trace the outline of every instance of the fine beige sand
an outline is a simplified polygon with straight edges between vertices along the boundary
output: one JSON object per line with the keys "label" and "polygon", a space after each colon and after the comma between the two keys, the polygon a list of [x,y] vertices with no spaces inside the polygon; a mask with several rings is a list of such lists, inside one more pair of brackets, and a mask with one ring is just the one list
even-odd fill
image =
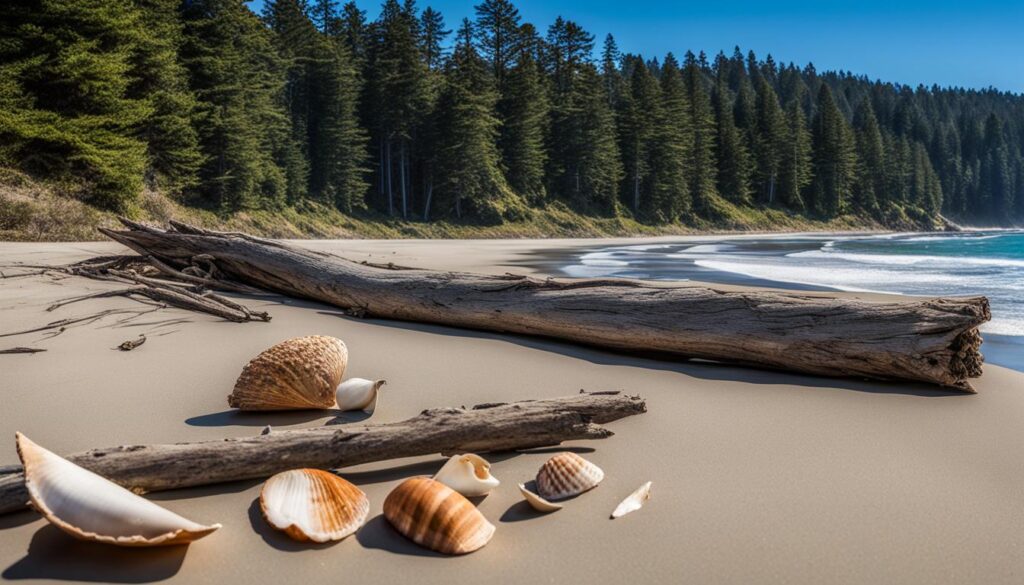
{"label": "fine beige sand", "polygon": [[[404,420],[425,408],[563,395],[588,390],[620,389],[647,397],[649,413],[610,424],[614,438],[570,446],[605,469],[606,481],[553,514],[539,517],[522,502],[515,483],[530,480],[551,451],[490,456],[502,485],[478,506],[498,528],[489,546],[467,557],[441,558],[402,539],[379,514],[386,494],[405,477],[433,473],[443,461],[438,456],[389,462],[342,470],[371,500],[371,519],[356,536],[330,546],[301,545],[268,528],[258,513],[259,481],[153,494],[150,498],[201,523],[221,522],[224,528],[191,546],[143,550],[122,549],[72,540],[30,511],[0,517],[0,579],[5,580],[247,584],[365,583],[1020,583],[1024,578],[1024,375],[991,365],[976,383],[978,395],[951,394],[923,386],[824,379],[707,364],[682,364],[627,357],[552,341],[413,324],[348,318],[332,307],[277,297],[245,301],[272,312],[272,323],[234,324],[170,308],[119,325],[115,316],[52,336],[40,333],[0,339],[0,347],[31,346],[49,350],[35,355],[0,355],[0,465],[15,464],[14,432],[18,430],[59,454],[118,444],[185,441],[255,434],[267,423],[281,429],[315,425],[331,418],[331,413],[241,415],[229,410],[225,399],[243,365],[262,349],[291,336],[323,334],[342,337],[350,349],[349,376],[389,379],[373,421]],[[363,242],[308,242],[350,257],[425,267],[523,273],[550,248],[598,245],[595,241]],[[116,306],[138,310],[142,305],[126,299],[97,300],[44,312],[53,301],[104,288],[105,284],[77,278],[36,277],[0,280],[0,334]],[[0,262],[56,263],[120,251],[115,244],[4,244],[0,244]],[[652,498],[643,509],[617,521],[608,515],[621,499],[647,480],[653,481]],[[111,348],[144,332],[147,344],[127,354]]]}

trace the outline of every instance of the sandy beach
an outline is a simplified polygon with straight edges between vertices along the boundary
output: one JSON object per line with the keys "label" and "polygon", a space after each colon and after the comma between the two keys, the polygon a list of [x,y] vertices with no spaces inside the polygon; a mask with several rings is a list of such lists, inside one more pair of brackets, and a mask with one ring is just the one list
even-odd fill
{"label": "sandy beach", "polygon": [[[338,336],[349,346],[348,375],[389,380],[372,422],[400,421],[428,408],[557,396],[588,390],[621,390],[647,398],[648,413],[608,424],[617,435],[602,441],[566,445],[604,468],[605,482],[552,515],[539,516],[524,504],[515,484],[529,480],[554,449],[488,456],[502,485],[478,505],[498,530],[490,545],[466,557],[442,558],[403,539],[380,515],[384,498],[403,478],[434,473],[444,461],[438,455],[344,469],[340,473],[368,493],[371,518],[358,534],[334,545],[302,545],[269,528],[259,514],[259,480],[152,494],[152,500],[201,523],[221,522],[224,528],[191,546],[132,550],[74,541],[30,511],[0,517],[0,578],[5,581],[146,583],[395,583],[401,579],[446,584],[474,579],[489,583],[1019,583],[1024,575],[1024,455],[1024,374],[990,364],[975,383],[978,395],[945,392],[923,385],[836,380],[710,364],[677,363],[630,357],[548,340],[346,316],[334,307],[273,296],[244,301],[272,314],[273,322],[237,324],[175,309],[162,309],[118,325],[118,315],[68,329],[55,337],[42,333],[0,338],[0,349],[17,346],[46,348],[45,354],[0,356],[0,464],[16,464],[15,430],[59,454],[121,444],[177,442],[257,434],[267,424],[283,429],[318,425],[336,416],[329,412],[243,415],[228,409],[226,398],[243,365],[260,351],[291,336],[318,334]],[[614,244],[613,240],[325,241],[302,243],[358,260],[495,273],[545,273],[545,250]],[[93,280],[41,276],[0,280],[0,334],[109,308],[144,309],[145,305],[117,297],[78,303],[47,313],[48,304],[107,287]],[[62,263],[123,250],[113,243],[0,244],[0,263]],[[608,515],[620,500],[647,480],[653,481],[652,498],[642,510],[617,521]],[[145,333],[147,344],[127,353],[112,348]]]}

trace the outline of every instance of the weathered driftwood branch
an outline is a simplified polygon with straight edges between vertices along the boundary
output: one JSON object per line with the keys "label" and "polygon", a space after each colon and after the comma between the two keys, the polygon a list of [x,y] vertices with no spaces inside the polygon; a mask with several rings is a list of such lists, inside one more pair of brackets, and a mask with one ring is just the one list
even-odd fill
{"label": "weathered driftwood branch", "polygon": [[[210,273],[196,266],[190,266],[185,270],[192,270],[198,274],[190,274],[170,267],[151,256],[116,255],[93,258],[71,264],[58,266],[16,264],[15,268],[33,268],[41,270],[16,274],[6,277],[31,276],[53,272],[118,283],[133,285],[127,288],[102,291],[62,300],[50,305],[46,311],[52,311],[66,305],[92,299],[120,296],[148,303],[138,297],[144,297],[162,304],[187,310],[206,313],[234,322],[267,321],[271,320],[269,313],[254,311],[208,289],[214,289],[248,293],[260,291],[251,287],[211,277]],[[164,279],[150,277],[147,273],[166,277]]]}
{"label": "weathered driftwood branch", "polygon": [[124,220],[127,231],[102,230],[106,235],[144,255],[151,255],[173,268],[190,265],[200,256],[233,280],[279,293],[316,300],[344,308],[352,314],[424,322],[477,329],[547,336],[620,351],[647,353],[679,358],[701,358],[822,375],[922,381],[971,391],[968,379],[981,374],[980,336],[976,327],[991,318],[985,297],[871,302],[793,292],[729,291],[702,286],[624,279],[541,279],[511,275],[499,276],[374,266],[241,234],[219,233],[175,223],[167,231]]}
{"label": "weathered driftwood branch", "polygon": [[[137,492],[148,492],[270,476],[278,472],[301,467],[330,469],[392,459],[441,453],[502,451],[556,445],[564,441],[607,438],[614,433],[598,425],[647,411],[644,399],[612,392],[599,392],[542,400],[480,405],[471,409],[445,408],[426,410],[416,417],[397,423],[370,425],[335,425],[304,430],[278,431],[247,437],[200,442],[158,445],[134,445],[89,451],[68,457],[72,461]],[[0,514],[20,509],[29,501],[20,467],[0,469]]]}

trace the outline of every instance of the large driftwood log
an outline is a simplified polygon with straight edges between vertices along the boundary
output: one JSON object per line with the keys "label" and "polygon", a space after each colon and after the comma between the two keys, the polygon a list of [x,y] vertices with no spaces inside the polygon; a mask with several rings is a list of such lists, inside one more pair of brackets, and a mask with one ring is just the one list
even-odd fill
{"label": "large driftwood log", "polygon": [[980,336],[976,327],[991,318],[986,297],[871,302],[792,292],[718,290],[712,287],[625,279],[541,279],[512,275],[500,276],[401,268],[352,262],[339,257],[241,234],[214,232],[176,223],[167,231],[124,220],[127,231],[102,230],[106,235],[144,255],[150,255],[173,267],[188,266],[197,255],[216,265],[218,271],[239,282],[288,295],[320,301],[347,309],[352,314],[551,337],[622,351],[731,362],[822,375],[922,381],[972,391],[967,379],[981,375]]}
{"label": "large driftwood log", "polygon": [[[200,442],[157,445],[131,445],[90,451],[69,456],[69,460],[139,493],[271,476],[282,471],[304,467],[331,469],[412,456],[513,450],[556,445],[564,441],[608,438],[614,433],[598,425],[647,411],[643,399],[614,392],[597,392],[550,399],[477,405],[471,409],[457,408],[430,409],[413,418],[397,423],[369,425],[336,425],[300,430],[271,432],[255,436]],[[20,466],[0,469],[0,515],[23,508],[29,500]]]}

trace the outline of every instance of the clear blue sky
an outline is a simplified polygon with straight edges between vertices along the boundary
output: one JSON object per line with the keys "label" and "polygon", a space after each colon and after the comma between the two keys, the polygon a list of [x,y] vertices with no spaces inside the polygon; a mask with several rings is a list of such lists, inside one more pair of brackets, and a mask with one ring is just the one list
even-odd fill
{"label": "clear blue sky", "polygon": [[[888,81],[959,86],[978,88],[992,86],[1002,90],[1024,92],[1024,0],[826,0],[810,1],[782,0],[710,0],[674,2],[649,0],[520,0],[516,3],[524,20],[535,24],[542,33],[558,14],[574,20],[597,37],[598,48],[605,35],[612,32],[623,51],[658,57],[670,51],[681,57],[687,50],[704,51],[711,57],[721,49],[730,55],[734,46],[754,50],[761,59],[770,52],[777,62],[814,63],[819,70],[840,69]],[[463,17],[473,16],[474,0],[418,0],[420,8],[432,6],[443,13],[449,28],[454,29]],[[360,0],[356,3],[374,19],[381,2]],[[263,1],[255,0],[249,5],[258,11]]]}

